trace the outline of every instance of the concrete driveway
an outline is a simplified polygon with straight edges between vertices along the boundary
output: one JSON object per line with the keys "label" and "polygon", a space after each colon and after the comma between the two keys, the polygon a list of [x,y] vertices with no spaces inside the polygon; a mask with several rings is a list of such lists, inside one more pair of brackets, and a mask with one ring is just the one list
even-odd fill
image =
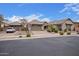
{"label": "concrete driveway", "polygon": [[0,38],[4,38],[11,37],[19,37],[19,35],[25,35],[26,34],[25,31],[20,31],[22,32],[18,31],[17,31],[13,33],[6,33],[5,31],[1,31],[3,32],[0,32]]}

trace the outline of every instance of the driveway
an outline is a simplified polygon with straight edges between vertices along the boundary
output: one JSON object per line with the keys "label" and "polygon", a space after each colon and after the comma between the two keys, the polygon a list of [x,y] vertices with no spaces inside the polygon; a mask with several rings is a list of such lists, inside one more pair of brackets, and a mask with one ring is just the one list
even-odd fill
{"label": "driveway", "polygon": [[37,39],[23,40],[11,40],[7,41],[9,40],[5,41],[0,41],[0,55],[5,56],[5,55],[10,56],[79,56],[79,37],[75,36],[71,36],[73,37],[58,37],[44,38]]}

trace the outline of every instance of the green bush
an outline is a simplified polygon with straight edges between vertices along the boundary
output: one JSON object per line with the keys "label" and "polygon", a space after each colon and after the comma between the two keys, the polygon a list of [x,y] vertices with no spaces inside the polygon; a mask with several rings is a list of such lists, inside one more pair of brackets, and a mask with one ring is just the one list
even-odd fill
{"label": "green bush", "polygon": [[67,35],[71,35],[71,32],[69,31],[68,30]]}
{"label": "green bush", "polygon": [[53,28],[54,28],[53,32],[58,33],[58,27],[54,25]]}
{"label": "green bush", "polygon": [[55,30],[55,28],[52,28],[52,32],[56,31]]}
{"label": "green bush", "polygon": [[52,32],[52,28],[51,25],[49,25],[47,30],[48,32]]}
{"label": "green bush", "polygon": [[64,32],[62,31],[59,32],[60,35],[64,35]]}
{"label": "green bush", "polygon": [[58,30],[54,30],[55,33],[58,33]]}
{"label": "green bush", "polygon": [[47,29],[47,32],[51,32],[51,30]]}

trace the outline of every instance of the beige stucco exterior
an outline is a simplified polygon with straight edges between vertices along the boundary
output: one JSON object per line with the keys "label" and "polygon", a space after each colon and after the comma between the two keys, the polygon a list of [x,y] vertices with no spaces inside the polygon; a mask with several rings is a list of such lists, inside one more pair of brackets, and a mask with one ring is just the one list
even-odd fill
{"label": "beige stucco exterior", "polygon": [[72,21],[69,19],[65,20],[61,20],[54,23],[51,23],[57,26],[59,30],[64,30],[62,31],[67,30],[71,30],[71,32],[74,28],[74,26],[72,25],[74,25],[73,21]]}
{"label": "beige stucco exterior", "polygon": [[77,22],[75,23],[74,24],[74,29],[75,31],[79,31],[79,23]]}
{"label": "beige stucco exterior", "polygon": [[[63,22],[61,22],[57,23],[57,22],[54,24],[52,22],[53,25],[55,25],[60,29],[64,31],[66,29],[70,29],[71,31],[76,30],[74,31],[79,31],[79,23],[78,22],[76,23],[70,20],[63,20]],[[51,24],[52,23],[43,22],[38,21],[34,20],[34,21],[29,22],[30,26],[28,28],[32,31],[39,31],[46,30],[47,29],[49,24]],[[9,26],[11,24],[3,23],[1,25],[2,28],[6,27],[5,28]],[[19,25],[14,26],[16,25],[13,25],[13,27],[17,29],[18,31],[19,29],[19,28],[23,27]],[[28,27],[27,26],[28,23],[25,23],[24,27]]]}

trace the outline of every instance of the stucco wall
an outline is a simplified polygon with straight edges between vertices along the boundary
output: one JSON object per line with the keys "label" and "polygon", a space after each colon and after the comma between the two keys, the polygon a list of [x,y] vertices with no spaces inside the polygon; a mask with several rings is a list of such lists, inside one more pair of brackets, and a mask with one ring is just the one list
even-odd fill
{"label": "stucco wall", "polygon": [[42,29],[42,25],[32,25],[31,28],[32,31],[41,31]]}
{"label": "stucco wall", "polygon": [[64,31],[66,28],[66,24],[64,22],[61,26],[62,30]]}

